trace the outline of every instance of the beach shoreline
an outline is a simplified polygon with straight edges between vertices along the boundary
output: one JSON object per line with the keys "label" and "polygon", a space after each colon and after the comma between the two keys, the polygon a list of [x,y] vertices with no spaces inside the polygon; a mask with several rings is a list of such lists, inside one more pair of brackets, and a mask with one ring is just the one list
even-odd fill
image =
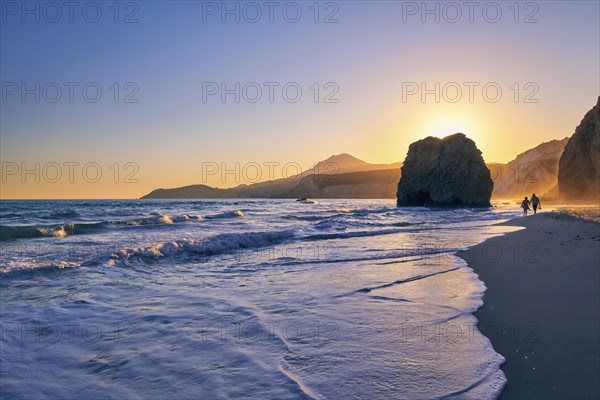
{"label": "beach shoreline", "polygon": [[508,381],[499,399],[600,399],[600,317],[600,223],[561,213],[550,212],[527,217],[516,218],[501,224],[526,228],[490,239],[456,254],[466,261],[486,287],[482,305],[475,315],[478,320],[478,328],[491,342],[495,350],[506,359],[502,369]]}

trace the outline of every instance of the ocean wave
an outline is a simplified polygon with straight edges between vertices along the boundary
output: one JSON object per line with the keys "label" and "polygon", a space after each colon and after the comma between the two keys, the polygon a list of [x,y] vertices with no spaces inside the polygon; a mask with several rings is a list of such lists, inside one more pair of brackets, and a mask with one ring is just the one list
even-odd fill
{"label": "ocean wave", "polygon": [[368,214],[381,214],[391,212],[397,213],[402,210],[396,207],[384,207],[382,208],[359,208],[350,210],[351,215],[352,214],[361,214],[359,215]]}
{"label": "ocean wave", "polygon": [[186,214],[172,215],[162,214],[157,216],[141,218],[130,220],[125,221],[113,222],[113,224],[118,225],[138,226],[155,225],[169,225],[180,222],[185,222],[191,220],[200,220],[204,217],[197,215]]}
{"label": "ocean wave", "polygon": [[284,230],[282,231],[252,232],[244,233],[226,233],[217,235],[201,240],[184,239],[175,241],[158,243],[147,246],[134,247],[120,250],[109,257],[108,264],[113,266],[121,264],[126,265],[130,262],[136,260],[144,262],[151,262],[166,257],[175,257],[181,255],[190,255],[209,256],[221,254],[241,249],[245,249],[263,247],[280,243],[286,240],[293,238],[297,233],[293,230]]}
{"label": "ocean wave", "polygon": [[9,212],[5,214],[1,212],[0,213],[0,219],[11,218],[18,218],[24,216],[20,213],[14,212]]}
{"label": "ocean wave", "polygon": [[0,226],[0,241],[4,241],[16,239],[38,238],[47,236],[50,237],[64,237],[70,235],[83,234],[102,229],[109,224],[106,222],[99,222],[97,223],[85,223],[63,224],[44,226]]}
{"label": "ocean wave", "polygon": [[383,214],[387,212],[391,212],[396,209],[378,209],[374,210],[362,209],[358,209],[352,210],[344,208],[338,208],[336,209],[327,210],[322,213],[316,214],[312,212],[308,213],[301,213],[286,215],[281,218],[286,219],[309,221],[322,221],[324,222],[328,220],[337,219],[341,221],[345,221],[350,224],[354,221],[358,224],[358,220],[364,220],[371,214]]}
{"label": "ocean wave", "polygon": [[398,221],[400,222],[394,222],[386,220],[368,220],[348,218],[346,215],[338,214],[321,220],[313,224],[313,228],[317,230],[327,230],[344,231],[351,228],[356,229],[367,228],[365,229],[400,227],[406,227],[416,225],[419,223],[413,223]]}
{"label": "ocean wave", "polygon": [[49,218],[53,219],[60,218],[76,218],[80,216],[76,211],[72,210],[59,210],[52,212],[49,216]]}
{"label": "ocean wave", "polygon": [[30,239],[44,237],[62,237],[98,232],[104,229],[120,227],[142,226],[147,227],[169,225],[191,221],[199,221],[205,219],[223,219],[244,217],[243,211],[236,210],[207,216],[191,214],[182,214],[170,215],[164,214],[148,217],[143,217],[125,220],[115,221],[107,221],[84,223],[85,222],[73,223],[65,223],[49,225],[38,225],[18,226],[0,225],[0,241],[5,241],[19,239]]}
{"label": "ocean wave", "polygon": [[62,270],[70,268],[75,268],[80,266],[79,263],[67,261],[50,261],[46,263],[29,262],[17,261],[19,262],[0,263],[0,279],[9,278],[21,274],[26,274],[30,273],[32,274],[45,273]]}
{"label": "ocean wave", "polygon": [[282,219],[298,220],[305,221],[319,221],[328,219],[332,217],[332,215],[318,215],[310,214],[308,215],[286,215],[282,216]]}
{"label": "ocean wave", "polygon": [[319,230],[333,230],[342,231],[347,229],[347,227],[344,221],[340,221],[333,219],[327,219],[319,222],[313,225],[313,228]]}
{"label": "ocean wave", "polygon": [[221,219],[236,218],[245,217],[244,213],[240,210],[234,210],[236,211],[231,211],[210,215],[208,215],[203,218],[207,219]]}
{"label": "ocean wave", "polygon": [[305,240],[314,241],[319,240],[342,239],[358,237],[376,236],[394,234],[401,233],[407,231],[404,229],[380,229],[382,230],[358,231],[353,231],[341,233],[327,233],[309,234],[304,237]]}

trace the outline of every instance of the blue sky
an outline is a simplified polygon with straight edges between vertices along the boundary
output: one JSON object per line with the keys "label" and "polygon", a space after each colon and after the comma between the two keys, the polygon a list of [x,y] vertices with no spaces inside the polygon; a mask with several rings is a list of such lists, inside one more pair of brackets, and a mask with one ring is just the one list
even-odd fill
{"label": "blue sky", "polygon": [[[428,17],[424,24],[418,14],[403,16],[403,9],[414,2],[348,1],[319,3],[319,23],[314,23],[314,2],[297,2],[303,14],[298,23],[287,22],[280,10],[291,2],[277,2],[272,24],[264,13],[256,24],[230,17],[223,23],[218,15],[203,15],[203,9],[223,7],[223,2],[175,1],[97,2],[88,10],[102,9],[98,23],[87,22],[78,7],[71,23],[65,13],[54,24],[52,10],[42,11],[45,3],[27,2],[30,8],[40,7],[40,22],[35,22],[33,14],[21,15],[22,2],[2,2],[0,73],[5,97],[0,105],[1,155],[3,161],[95,161],[102,163],[132,161],[139,164],[144,185],[112,188],[116,197],[134,197],[153,187],[198,183],[200,162],[294,161],[306,165],[344,151],[371,162],[402,162],[410,142],[434,133],[435,126],[461,129],[476,140],[487,161],[505,161],[543,141],[569,136],[600,93],[600,9],[598,1],[518,2],[519,22],[515,23],[514,2],[498,2],[503,14],[497,23],[488,22],[478,7],[472,24],[465,15],[455,23]],[[492,104],[478,96],[472,104],[462,99],[457,103],[413,100],[402,102],[402,82],[481,82],[496,82],[503,88],[503,100]],[[304,92],[298,103],[286,102],[277,89],[274,103],[265,101],[235,103],[230,95],[224,104],[216,95],[203,102],[202,82],[233,83],[296,82]],[[66,93],[55,103],[5,94],[10,83],[36,84],[78,82],[74,102],[68,102]],[[510,86],[518,81],[523,97],[525,82],[537,83],[536,104],[514,103]],[[93,81],[104,91],[97,104],[85,101],[79,88]],[[338,87],[337,103],[323,103],[327,81]],[[315,104],[310,86],[317,81],[321,87],[319,102]],[[137,103],[122,102],[135,87]],[[337,23],[324,23],[323,18],[334,10]],[[227,7],[244,7],[245,2],[227,2]],[[131,12],[137,23],[122,23]],[[522,22],[530,13],[539,23]],[[119,87],[119,102],[113,99],[115,84]],[[115,24],[115,3],[120,11]]]}

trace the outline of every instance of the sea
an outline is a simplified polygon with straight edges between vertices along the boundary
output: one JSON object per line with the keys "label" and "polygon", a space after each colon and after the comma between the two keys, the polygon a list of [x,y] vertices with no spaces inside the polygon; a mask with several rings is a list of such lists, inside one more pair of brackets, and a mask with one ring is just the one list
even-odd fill
{"label": "sea", "polygon": [[216,200],[118,200],[0,201],[0,399],[10,399],[496,399],[507,381],[500,367],[505,359],[494,351],[493,344],[477,328],[474,313],[481,305],[486,286],[455,252],[518,228],[495,225],[521,214],[516,204],[498,204],[486,209],[397,208],[393,200],[305,200],[222,199]]}

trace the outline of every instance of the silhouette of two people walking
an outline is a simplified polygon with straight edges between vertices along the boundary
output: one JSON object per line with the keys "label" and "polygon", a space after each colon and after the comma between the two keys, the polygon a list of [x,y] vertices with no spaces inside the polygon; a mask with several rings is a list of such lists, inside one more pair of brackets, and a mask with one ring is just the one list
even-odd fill
{"label": "silhouette of two people walking", "polygon": [[521,208],[523,209],[523,216],[527,216],[530,209],[530,205],[533,207],[534,215],[537,214],[537,209],[540,208],[541,210],[541,203],[538,197],[537,197],[534,192],[530,201],[528,198],[529,197],[525,197],[521,204]]}

